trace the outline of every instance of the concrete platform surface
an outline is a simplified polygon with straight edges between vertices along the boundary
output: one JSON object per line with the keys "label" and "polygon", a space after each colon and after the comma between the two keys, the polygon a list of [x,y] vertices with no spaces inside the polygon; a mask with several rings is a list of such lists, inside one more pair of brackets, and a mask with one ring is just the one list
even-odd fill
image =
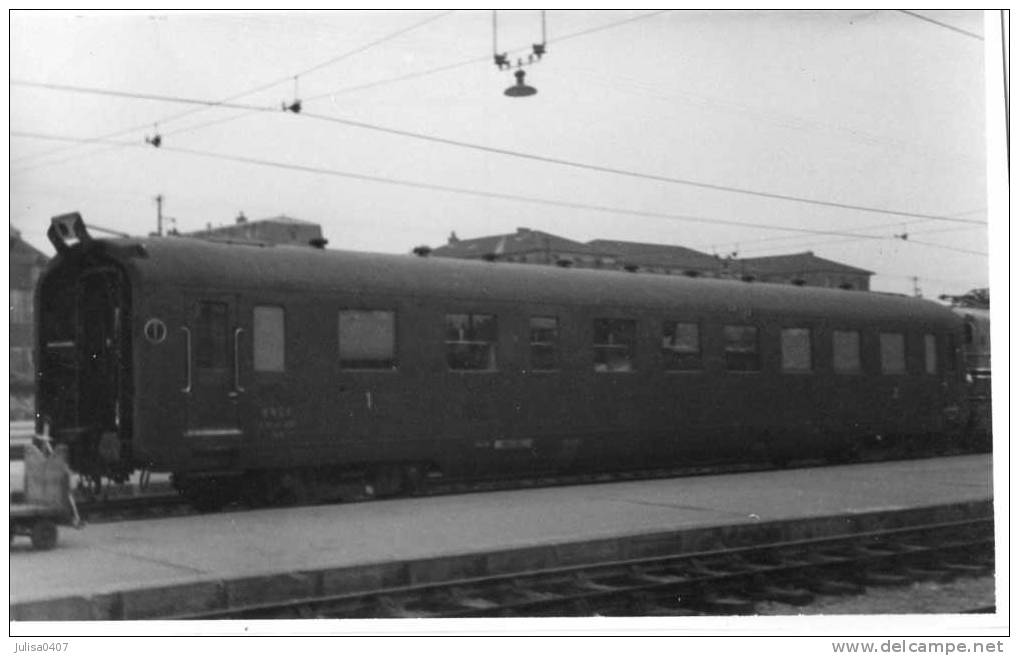
{"label": "concrete platform surface", "polygon": [[94,525],[79,531],[62,528],[56,550],[33,552],[24,539],[10,545],[10,604],[112,593],[125,590],[162,587],[331,568],[339,568],[597,540],[624,536],[853,514],[984,501],[992,499],[992,462],[990,454],[946,458],[791,470],[428,497],[309,507],[229,512],[195,516]]}

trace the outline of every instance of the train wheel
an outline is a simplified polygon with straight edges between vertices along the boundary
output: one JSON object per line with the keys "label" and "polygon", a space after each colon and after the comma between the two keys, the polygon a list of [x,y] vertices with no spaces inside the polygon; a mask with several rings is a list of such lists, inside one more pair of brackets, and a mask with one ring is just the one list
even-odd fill
{"label": "train wheel", "polygon": [[275,472],[261,472],[252,475],[248,482],[246,500],[250,504],[257,506],[269,506],[280,505],[285,499],[287,492],[284,486],[281,475]]}
{"label": "train wheel", "polygon": [[845,438],[827,450],[825,454],[825,460],[830,463],[835,464],[844,464],[854,462],[858,460],[860,456],[860,446],[858,442],[851,438]]}
{"label": "train wheel", "polygon": [[231,500],[227,489],[220,481],[212,479],[198,479],[200,480],[182,481],[178,489],[193,507],[200,512],[213,512],[219,510]]}
{"label": "train wheel", "polygon": [[775,468],[784,469],[789,467],[791,459],[789,453],[783,450],[775,450],[770,455],[770,462]]}
{"label": "train wheel", "polygon": [[30,536],[33,547],[39,550],[46,550],[51,549],[56,545],[58,532],[56,525],[51,520],[40,519],[33,524]]}
{"label": "train wheel", "polygon": [[403,468],[402,475],[401,492],[412,495],[421,491],[425,477],[423,466],[415,464],[409,465]]}
{"label": "train wheel", "polygon": [[394,496],[400,494],[403,490],[404,476],[401,468],[394,466],[382,466],[377,468],[372,472],[371,483],[374,490],[375,496],[380,497]]}

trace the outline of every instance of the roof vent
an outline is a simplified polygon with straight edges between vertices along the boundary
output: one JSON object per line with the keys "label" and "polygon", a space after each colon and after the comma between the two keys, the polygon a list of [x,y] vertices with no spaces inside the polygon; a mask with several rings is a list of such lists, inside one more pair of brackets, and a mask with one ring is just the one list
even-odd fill
{"label": "roof vent", "polygon": [[93,241],[81,216],[78,212],[67,213],[51,218],[51,225],[47,233],[48,239],[58,252],[66,252],[69,248],[69,242],[74,241],[81,244],[86,244]]}
{"label": "roof vent", "polygon": [[244,214],[243,212],[240,212],[234,221],[238,224],[242,224],[247,223],[248,219],[247,218]]}

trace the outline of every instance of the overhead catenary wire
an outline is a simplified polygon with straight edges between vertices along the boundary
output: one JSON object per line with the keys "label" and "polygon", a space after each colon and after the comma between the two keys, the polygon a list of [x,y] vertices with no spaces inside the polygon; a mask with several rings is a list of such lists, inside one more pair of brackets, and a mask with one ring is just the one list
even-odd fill
{"label": "overhead catenary wire", "polygon": [[897,10],[902,13],[939,26],[975,39],[980,41],[984,41],[984,37],[974,33],[954,26],[946,23],[941,22],[915,12],[907,10]]}
{"label": "overhead catenary wire", "polygon": [[700,188],[815,205],[939,221],[984,225],[984,221],[963,219],[946,216],[823,200],[712,183],[683,178],[645,173],[524,152],[502,148],[488,146],[394,128],[380,126],[352,120],[305,112],[302,116],[331,122],[459,147],[599,172],[696,187]]}
{"label": "overhead catenary wire", "polygon": [[[941,221],[982,225],[986,222],[939,215],[817,199],[675,177],[639,172],[496,147],[488,146],[432,135],[319,114],[305,112],[294,115],[319,120],[452,146],[598,172],[725,192],[799,203],[874,213]],[[254,111],[274,111],[275,108],[160,95],[130,92],[79,86],[12,80],[11,85],[38,87],[57,90],[99,94],[146,100],[158,100],[166,102],[193,103]]]}
{"label": "overhead catenary wire", "polygon": [[[711,225],[724,225],[829,236],[843,236],[884,240],[890,238],[878,236],[864,237],[858,234],[793,226],[780,226],[744,221],[640,210],[587,203],[559,200],[416,181],[292,163],[282,162],[260,158],[165,145],[160,151],[179,153],[208,158],[286,170],[332,176],[426,190],[478,197],[621,215],[637,216]],[[79,138],[20,131],[10,131],[11,136],[76,142]],[[146,146],[133,142],[115,142],[119,145],[142,148]]]}
{"label": "overhead catenary wire", "polygon": [[[306,102],[429,76],[485,61],[488,57],[475,57],[458,62],[362,84],[345,87],[306,98]],[[673,10],[659,10],[566,34],[557,39],[561,42],[585,36],[661,15]],[[225,98],[222,102],[230,102],[239,98],[273,87],[291,78],[286,78],[262,85]],[[226,119],[219,119],[167,133],[172,134],[205,128],[241,118],[248,113],[242,113]],[[115,138],[148,127],[152,122],[93,138],[91,142]],[[162,119],[163,124],[208,109],[205,107],[199,107]],[[59,160],[54,162],[46,162],[21,170],[30,170],[64,162]],[[61,152],[67,148],[43,153],[37,153],[28,157],[38,158]],[[410,30],[442,17],[441,15],[416,24]],[[371,45],[377,45],[398,35],[394,34],[383,38]],[[75,159],[89,155],[85,153],[72,157]],[[343,56],[349,56],[356,53],[352,51]],[[341,58],[337,58],[330,63],[336,63]],[[357,52],[364,51],[360,47]]]}
{"label": "overhead catenary wire", "polygon": [[[987,257],[989,253],[940,244],[916,240],[911,236],[907,239],[902,239],[896,236],[884,234],[886,235],[858,235],[854,237],[846,237],[818,242],[813,242],[784,247],[781,252],[773,253],[769,251],[780,247],[774,246],[765,248],[767,252],[763,252],[759,249],[753,249],[749,251],[740,250],[740,257],[766,257],[770,255],[778,255],[785,254],[789,248],[809,249],[836,244],[846,244],[854,242],[877,239],[892,242],[912,243],[928,247],[941,249]],[[977,229],[976,227],[956,227],[943,230],[919,231],[914,234],[926,234],[938,232],[947,232]],[[741,240],[745,244],[748,240]],[[796,237],[803,238],[801,234]]]}
{"label": "overhead catenary wire", "polygon": [[[363,45],[350,50],[301,71],[295,74],[256,86],[224,98],[217,102],[203,107],[199,107],[166,117],[155,122],[165,124],[199,112],[217,105],[224,105],[233,101],[277,86],[299,76],[315,72],[405,34],[442,18],[456,11],[448,10],[437,14]],[[96,138],[98,140],[118,137],[135,131],[146,126],[139,126],[113,132]],[[54,150],[49,153],[37,153],[31,157],[39,157],[63,151]]]}
{"label": "overhead catenary wire", "polygon": [[37,82],[28,80],[12,79],[9,84],[15,86],[108,96],[139,100],[146,100],[172,103],[198,105],[206,107],[219,107],[229,109],[243,109],[253,111],[276,111],[278,107],[235,103],[217,100],[213,100],[140,92],[135,92],[76,85]]}
{"label": "overhead catenary wire", "polygon": [[[903,222],[886,222],[862,226],[848,230],[848,232],[862,234],[869,231],[899,228],[905,229],[909,226],[921,223],[929,223],[929,220],[911,220]],[[810,239],[810,236],[796,235],[780,235],[744,240],[740,242],[744,244],[760,244],[768,242],[785,242],[797,240]],[[911,230],[911,234],[928,234],[957,231],[982,229],[986,231],[987,225],[972,225],[922,230]],[[986,208],[961,212],[953,212],[949,216],[957,217],[986,212]],[[701,242],[700,247],[710,246],[715,244]],[[809,247],[811,244],[804,244],[796,247]],[[764,246],[761,248],[775,248],[776,246]],[[849,239],[841,241],[853,241]],[[783,249],[790,246],[782,246]]]}

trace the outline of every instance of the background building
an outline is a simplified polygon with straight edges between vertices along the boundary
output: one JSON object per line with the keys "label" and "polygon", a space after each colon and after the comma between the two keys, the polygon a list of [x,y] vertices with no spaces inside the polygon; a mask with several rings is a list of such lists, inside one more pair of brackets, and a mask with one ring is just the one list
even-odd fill
{"label": "background building", "polygon": [[233,224],[215,227],[209,226],[206,230],[187,233],[188,236],[203,238],[252,241],[306,246],[326,243],[322,234],[322,229],[319,224],[290,217],[284,215],[252,221],[240,214]]}
{"label": "background building", "polygon": [[615,254],[621,268],[643,272],[676,275],[685,275],[693,277],[721,277],[725,269],[724,261],[712,255],[684,247],[678,246],[607,240],[592,240],[587,244]]}
{"label": "background building", "polygon": [[816,256],[812,251],[794,254],[751,258],[743,258],[736,260],[742,278],[760,281],[820,287],[830,287],[843,289],[868,291],[870,287],[870,277],[873,272]]}
{"label": "background building", "polygon": [[452,232],[446,244],[431,251],[436,256],[466,259],[475,259],[547,265],[574,266],[582,268],[618,268],[616,256],[597,247],[521,226],[515,233],[461,240]]}
{"label": "background building", "polygon": [[9,340],[10,400],[10,421],[30,419],[34,416],[35,367],[34,362],[35,334],[34,325],[34,293],[35,285],[46,265],[49,258],[22,239],[19,231],[10,227],[10,336]]}
{"label": "background building", "polygon": [[446,244],[431,251],[434,256],[536,264],[616,269],[637,272],[698,277],[725,278],[852,290],[870,290],[871,271],[816,256],[810,251],[794,254],[753,258],[724,258],[681,246],[598,239],[583,243],[528,228],[518,228],[516,233],[488,236],[471,239],[460,239],[452,232]]}

